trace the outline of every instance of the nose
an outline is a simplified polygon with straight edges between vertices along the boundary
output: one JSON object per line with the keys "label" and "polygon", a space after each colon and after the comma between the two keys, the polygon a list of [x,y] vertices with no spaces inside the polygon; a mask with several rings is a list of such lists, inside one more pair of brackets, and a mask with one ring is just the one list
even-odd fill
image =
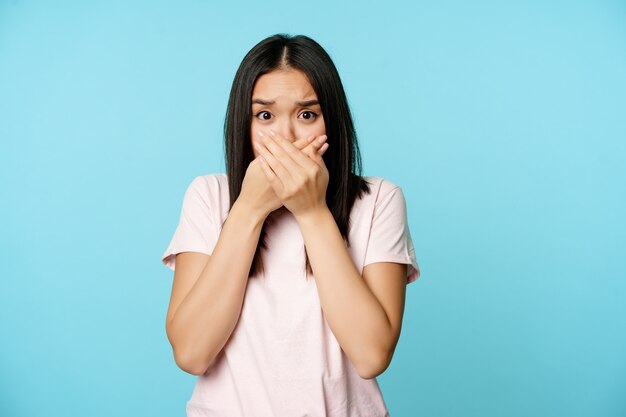
{"label": "nose", "polygon": [[276,124],[274,130],[285,138],[291,142],[294,142],[296,138],[296,133],[294,125],[291,121],[283,121],[282,123]]}

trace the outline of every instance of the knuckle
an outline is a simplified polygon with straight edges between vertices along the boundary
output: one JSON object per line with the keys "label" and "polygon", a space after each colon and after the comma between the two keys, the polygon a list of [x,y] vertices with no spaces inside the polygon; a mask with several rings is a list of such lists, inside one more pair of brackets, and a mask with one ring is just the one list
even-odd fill
{"label": "knuckle", "polygon": [[294,189],[290,188],[286,188],[284,191],[284,196],[286,199],[290,199],[295,196],[295,192]]}
{"label": "knuckle", "polygon": [[301,175],[297,175],[297,174],[293,176],[293,188],[297,190],[301,189],[303,186],[305,182],[304,183],[303,178]]}

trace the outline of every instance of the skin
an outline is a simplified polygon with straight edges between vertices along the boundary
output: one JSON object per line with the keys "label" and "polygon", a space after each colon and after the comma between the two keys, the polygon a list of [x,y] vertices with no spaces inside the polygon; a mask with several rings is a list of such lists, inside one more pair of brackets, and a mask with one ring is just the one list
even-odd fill
{"label": "skin", "polygon": [[[230,211],[211,255],[195,252],[182,252],[176,255],[176,264],[171,295],[166,322],[166,332],[173,349],[175,362],[183,370],[194,375],[201,375],[214,360],[229,338],[239,318],[248,280],[249,269],[257,246],[262,226],[268,213],[282,204],[265,178],[260,162],[256,158],[249,166],[244,178],[242,191]],[[300,139],[293,144],[305,154],[323,153],[321,141]],[[236,258],[240,262],[231,262]]]}
{"label": "skin", "polygon": [[[253,88],[252,95],[252,112],[253,116],[251,124],[250,135],[253,141],[262,139],[258,132],[264,129],[267,133],[271,129],[291,141],[295,138],[302,138],[312,136],[320,136],[326,133],[324,120],[320,104],[313,104],[306,106],[301,106],[294,103],[301,101],[317,100],[316,94],[308,80],[302,72],[294,70],[277,70],[263,75],[258,78]],[[254,101],[275,101],[275,103],[264,105]],[[259,156],[258,150],[253,148],[255,157]]]}
{"label": "skin", "polygon": [[[267,135],[270,130],[276,132],[292,141],[296,138],[305,138],[316,137],[322,144],[326,140],[324,119],[319,103],[306,103],[309,105],[298,105],[297,102],[312,101],[317,101],[317,97],[307,78],[302,72],[293,70],[276,70],[261,76],[256,80],[252,93],[252,119],[250,133],[252,144],[262,139],[263,129]],[[282,203],[267,180],[261,180],[256,186],[263,188],[265,201],[269,202],[270,209],[285,209]],[[258,149],[253,145],[254,158],[260,157]],[[328,144],[320,149],[321,154],[328,148]],[[264,203],[258,201],[255,205],[263,205]],[[314,153],[309,151],[309,156],[313,157]],[[261,161],[255,158],[255,163]],[[266,178],[261,173],[260,177]]]}
{"label": "skin", "polygon": [[[296,101],[317,99],[304,73],[294,70],[272,72],[259,77],[253,91],[253,99],[273,100],[274,104],[253,104],[253,113],[262,119],[253,117],[251,132],[256,158],[247,170],[241,194],[231,209],[212,255],[184,252],[176,256],[175,289],[168,313],[168,336],[173,347],[177,364],[186,371],[198,375],[203,373],[225,344],[236,324],[241,308],[247,282],[247,276],[263,222],[272,211],[277,209],[290,210],[300,226],[313,271],[324,316],[340,345],[361,377],[368,379],[378,376],[389,366],[400,334],[405,301],[406,264],[380,262],[366,265],[361,276],[355,267],[332,215],[324,200],[329,178],[321,153],[332,144],[332,137],[325,146],[318,139],[326,132],[319,105],[299,106]],[[315,137],[308,149],[302,147],[302,137]],[[308,110],[320,114],[318,118],[309,118]],[[236,257],[242,262],[229,262]]]}

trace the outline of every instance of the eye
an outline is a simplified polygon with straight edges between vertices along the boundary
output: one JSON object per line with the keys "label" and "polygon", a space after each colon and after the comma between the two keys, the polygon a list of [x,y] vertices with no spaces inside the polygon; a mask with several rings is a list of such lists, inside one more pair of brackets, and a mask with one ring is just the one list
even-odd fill
{"label": "eye", "polygon": [[318,116],[317,113],[310,111],[304,111],[304,112],[300,114],[303,115],[307,114],[311,115],[307,117],[303,117],[307,120],[312,120],[316,118]]}
{"label": "eye", "polygon": [[[269,114],[267,115],[271,114],[267,111],[262,111],[258,113],[254,116],[258,118],[259,116],[260,115],[265,114]],[[268,118],[262,117],[260,118],[263,120],[269,120]]]}

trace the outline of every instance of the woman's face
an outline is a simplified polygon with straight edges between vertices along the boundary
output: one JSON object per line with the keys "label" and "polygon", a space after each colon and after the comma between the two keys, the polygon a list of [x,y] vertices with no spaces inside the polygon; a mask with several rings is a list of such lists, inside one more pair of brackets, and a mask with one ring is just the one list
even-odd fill
{"label": "woman's face", "polygon": [[[321,135],[326,133],[324,119],[315,93],[305,74],[298,70],[277,70],[262,75],[256,81],[252,93],[252,110],[251,139],[261,140],[257,130],[262,130],[268,135],[270,128],[292,142],[313,135]],[[253,145],[254,156],[258,157],[259,153]]]}

